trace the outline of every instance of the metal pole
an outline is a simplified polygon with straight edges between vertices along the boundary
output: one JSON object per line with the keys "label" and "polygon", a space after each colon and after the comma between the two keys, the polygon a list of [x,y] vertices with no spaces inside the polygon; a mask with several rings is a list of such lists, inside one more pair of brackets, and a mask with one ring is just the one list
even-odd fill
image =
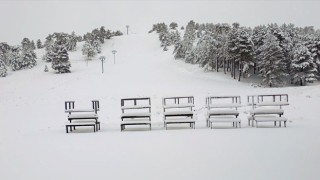
{"label": "metal pole", "polygon": [[101,61],[102,63],[102,73],[104,73],[104,71],[103,60]]}
{"label": "metal pole", "polygon": [[115,63],[115,52],[114,54],[114,65]]}

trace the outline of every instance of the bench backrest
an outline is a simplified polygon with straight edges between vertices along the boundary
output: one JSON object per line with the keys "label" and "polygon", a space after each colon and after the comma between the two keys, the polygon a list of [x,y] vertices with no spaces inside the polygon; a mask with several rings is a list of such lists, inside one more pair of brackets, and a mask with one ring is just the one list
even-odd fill
{"label": "bench backrest", "polygon": [[132,109],[149,109],[149,112],[151,112],[151,101],[150,97],[145,97],[143,98],[127,98],[121,99],[121,108],[123,113],[127,108],[127,110]]}
{"label": "bench backrest", "polygon": [[176,104],[194,104],[194,97],[192,96],[186,96],[182,97],[167,97],[163,98],[163,105]]}
{"label": "bench backrest", "polygon": [[288,94],[264,94],[262,95],[251,95],[247,96],[247,99],[248,105],[252,105],[253,108],[257,105],[273,106],[279,106],[281,109],[281,106],[286,105],[288,105],[289,97],[288,99]]}
{"label": "bench backrest", "polygon": [[241,97],[239,96],[208,96],[210,97],[206,97],[206,106],[208,109],[213,108],[236,108],[236,109],[241,106]]}
{"label": "bench backrest", "polygon": [[[75,109],[75,101],[65,101],[65,110],[71,110]],[[95,112],[97,115],[97,111],[101,110],[100,109],[99,100],[92,100],[92,108]]]}

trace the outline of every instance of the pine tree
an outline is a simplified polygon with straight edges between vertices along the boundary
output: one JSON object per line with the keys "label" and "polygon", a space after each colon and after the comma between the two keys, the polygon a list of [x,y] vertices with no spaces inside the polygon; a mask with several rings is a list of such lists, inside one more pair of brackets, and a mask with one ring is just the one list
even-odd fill
{"label": "pine tree", "polygon": [[175,30],[176,30],[176,29],[178,26],[179,25],[175,22],[171,22],[173,23],[170,23],[169,27],[171,28],[169,29]]}
{"label": "pine tree", "polygon": [[61,45],[56,45],[54,48],[54,55],[52,63],[52,68],[60,73],[68,73],[72,72],[70,70],[71,65],[69,59],[68,53],[65,47]]}
{"label": "pine tree", "polygon": [[32,48],[31,42],[28,38],[24,38],[21,43],[22,45],[22,49],[28,49],[28,50]]}
{"label": "pine tree", "polygon": [[317,75],[316,77],[317,72],[316,65],[313,60],[312,56],[308,49],[303,45],[299,45],[294,52],[293,61],[292,59],[291,66],[291,77],[296,84],[304,85],[308,82],[309,83],[311,83],[316,80]]}
{"label": "pine tree", "polygon": [[82,48],[82,54],[87,56],[88,59],[90,59],[95,56],[97,52],[96,51],[94,47],[88,42],[86,41]]}
{"label": "pine tree", "polygon": [[27,68],[29,69],[33,67],[37,64],[36,59],[37,58],[35,52],[32,50],[23,49],[21,55],[21,68],[23,69],[27,69]]}
{"label": "pine tree", "polygon": [[284,53],[283,52],[276,37],[274,35],[268,34],[263,41],[262,45],[259,47],[258,51],[260,52],[258,56],[259,61],[257,63],[257,67],[260,68],[260,74],[263,78],[263,82],[264,82],[271,87],[272,86],[279,85],[283,82],[282,78],[286,75],[288,75],[284,72],[286,66]]}
{"label": "pine tree", "polygon": [[0,77],[6,77],[7,75],[7,71],[4,61],[0,59]]}
{"label": "pine tree", "polygon": [[237,62],[238,63],[239,73],[238,81],[240,81],[242,75],[244,75],[253,64],[253,43],[249,34],[246,29],[242,28],[240,28],[238,23],[234,23],[233,28],[233,30],[229,33],[228,38],[228,49],[230,57],[234,60],[234,63],[233,68],[235,68],[235,63]]}
{"label": "pine tree", "polygon": [[13,47],[11,52],[10,52],[8,57],[10,64],[11,69],[14,71],[22,69],[22,58],[20,53],[20,49],[17,47]]}
{"label": "pine tree", "polygon": [[65,46],[68,51],[75,51],[76,49],[78,38],[74,31],[71,33],[72,34],[68,36]]}
{"label": "pine tree", "polygon": [[40,39],[38,39],[37,42],[37,48],[40,49],[42,48],[42,43]]}
{"label": "pine tree", "polygon": [[30,48],[31,50],[35,50],[36,48],[34,41],[32,40],[30,44]]}

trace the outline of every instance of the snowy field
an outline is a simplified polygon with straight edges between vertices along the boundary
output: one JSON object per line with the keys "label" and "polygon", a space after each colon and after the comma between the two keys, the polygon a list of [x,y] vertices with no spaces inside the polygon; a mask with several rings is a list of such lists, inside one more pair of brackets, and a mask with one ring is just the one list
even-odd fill
{"label": "snowy field", "polygon": [[[102,55],[106,56],[105,73],[101,74],[101,62],[97,59],[87,62],[81,54],[81,44],[79,44],[78,51],[69,53],[72,66],[72,74],[55,74],[51,68],[48,73],[44,72],[45,62],[38,60],[38,64],[34,69],[10,72],[8,76],[0,79],[1,88],[0,113],[0,180],[13,180],[112,179],[130,179],[134,180],[147,179],[172,179],[191,180],[234,179],[299,180],[303,179],[314,180],[319,179],[320,157],[320,122],[319,118],[320,98],[320,84],[316,83],[307,87],[265,88],[252,87],[249,81],[239,83],[223,73],[205,72],[197,66],[173,60],[171,52],[163,52],[156,34],[137,34],[113,38],[103,45]],[[241,95],[242,101],[245,105],[247,95],[285,93],[289,94],[290,106],[285,107],[285,117],[289,118],[288,128],[270,128],[266,126],[262,128],[252,128],[247,125],[247,112],[250,108],[245,107],[241,108],[242,129],[220,128],[211,130],[205,127],[205,97],[209,95]],[[196,130],[180,125],[163,130],[161,97],[172,96],[190,96],[194,96],[197,113]],[[120,99],[128,97],[151,97],[152,107],[152,132],[143,127],[129,127],[128,131],[120,132]],[[90,107],[93,99],[100,99],[100,112],[101,130],[94,134],[91,128],[81,128],[75,133],[66,134],[64,125],[67,115],[64,111],[64,100],[76,100],[76,107]],[[117,52],[115,65],[111,52],[114,48]],[[45,52],[37,50],[38,58]]]}

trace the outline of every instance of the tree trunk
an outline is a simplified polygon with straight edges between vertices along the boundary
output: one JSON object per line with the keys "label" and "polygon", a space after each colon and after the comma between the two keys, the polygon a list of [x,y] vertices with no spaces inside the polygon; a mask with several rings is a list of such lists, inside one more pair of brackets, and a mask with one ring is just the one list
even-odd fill
{"label": "tree trunk", "polygon": [[242,72],[242,64],[240,60],[239,63],[239,76],[238,80],[240,83]]}
{"label": "tree trunk", "polygon": [[254,63],[254,74],[256,74],[256,63]]}

